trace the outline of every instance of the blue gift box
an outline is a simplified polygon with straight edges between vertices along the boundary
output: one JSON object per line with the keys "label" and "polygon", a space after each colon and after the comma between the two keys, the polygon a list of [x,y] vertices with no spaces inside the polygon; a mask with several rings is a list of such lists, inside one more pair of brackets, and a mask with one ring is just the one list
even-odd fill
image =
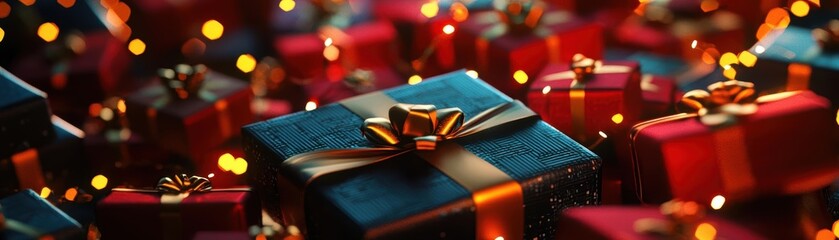
{"label": "blue gift box", "polygon": [[839,103],[839,82],[836,77],[839,76],[839,52],[832,52],[823,50],[813,37],[810,29],[791,26],[785,29],[771,32],[748,50],[759,58],[753,67],[746,67],[735,65],[738,79],[754,82],[756,91],[761,94],[765,94],[784,91],[808,89],[829,99],[835,108]]}
{"label": "blue gift box", "polygon": [[[382,162],[324,176],[312,181],[305,189],[303,206],[281,208],[279,202],[292,196],[280,194],[289,188],[288,182],[300,183],[299,173],[284,167],[283,162],[292,156],[317,150],[373,147],[358,130],[365,120],[341,103],[322,106],[312,111],[300,112],[245,126],[243,130],[243,146],[251,166],[249,172],[252,184],[258,190],[269,213],[276,218],[303,226],[309,238],[400,238],[423,239],[442,238],[467,239],[476,237],[476,205],[467,189],[414,153],[404,154]],[[595,204],[600,202],[600,178],[601,160],[591,152],[541,120],[530,118],[511,125],[495,128],[468,137],[451,140],[508,176],[520,185],[522,191],[523,209],[511,208],[523,211],[523,220],[511,219],[509,224],[522,224],[524,235],[511,238],[546,239],[554,238],[556,214],[567,207]],[[413,104],[432,104],[439,108],[460,107],[467,120],[486,109],[513,101],[481,80],[470,77],[463,70],[427,79],[413,87],[407,85],[360,96],[368,98],[372,94],[383,94],[397,102]],[[305,223],[299,219],[290,219],[288,213],[301,207],[305,212]]]}
{"label": "blue gift box", "polygon": [[0,158],[6,157],[29,148],[44,145],[50,141],[55,137],[50,120],[51,113],[47,102],[45,93],[24,82],[6,70],[0,67]]}
{"label": "blue gift box", "polygon": [[58,209],[30,189],[23,191],[0,200],[0,204],[2,213],[6,220],[4,231],[0,231],[0,236],[7,240],[39,239],[39,237],[49,235],[56,239],[67,239],[82,238],[83,235],[80,224]]}

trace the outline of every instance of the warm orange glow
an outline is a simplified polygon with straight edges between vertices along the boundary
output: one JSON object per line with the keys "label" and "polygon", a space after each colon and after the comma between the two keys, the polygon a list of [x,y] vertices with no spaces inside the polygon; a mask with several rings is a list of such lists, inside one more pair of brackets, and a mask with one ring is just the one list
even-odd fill
{"label": "warm orange glow", "polygon": [[826,229],[821,229],[816,233],[815,240],[834,240],[836,239],[835,236],[830,230]]}
{"label": "warm orange glow", "polygon": [[458,22],[462,22],[468,19],[469,13],[468,9],[467,8],[463,3],[459,2],[454,2],[450,7],[450,14],[454,20]]}
{"label": "warm orange glow", "polygon": [[450,25],[445,25],[443,28],[443,33],[448,34],[446,35],[451,35],[455,30],[454,26],[453,26],[449,24]]}
{"label": "warm orange glow", "polygon": [[99,103],[94,103],[89,106],[89,113],[91,117],[97,117],[99,114],[102,108],[102,105]]}
{"label": "warm orange glow", "polygon": [[770,27],[777,28],[786,28],[790,22],[790,18],[788,13],[785,9],[781,8],[772,8],[767,14],[765,19],[765,23],[770,25]]}
{"label": "warm orange glow", "polygon": [[206,49],[206,44],[201,40],[197,38],[191,38],[185,42],[184,43],[181,48],[181,53],[185,56],[194,58],[195,57],[199,57],[205,53]]}
{"label": "warm orange glow", "polygon": [[311,111],[316,109],[317,107],[317,103],[314,101],[308,101],[305,106],[305,110],[307,111]]}
{"label": "warm orange glow", "polygon": [[220,38],[223,34],[224,28],[222,24],[216,20],[213,19],[208,21],[203,24],[202,29],[202,33],[207,39],[211,40],[215,40]]}
{"label": "warm orange glow", "polygon": [[5,32],[1,27],[0,30],[0,42],[2,42],[4,37],[5,37]]}
{"label": "warm orange glow", "polygon": [[428,18],[432,18],[436,16],[438,14],[439,10],[438,2],[435,0],[433,0],[426,3],[421,6],[420,11],[422,15]]}
{"label": "warm orange glow", "polygon": [[132,54],[137,55],[143,54],[146,48],[146,45],[142,40],[138,39],[134,39],[129,42],[128,47],[128,48]]}
{"label": "warm orange glow", "polygon": [[64,7],[64,8],[68,8],[72,7],[75,3],[75,0],[57,0],[58,4]]}
{"label": "warm orange glow", "polygon": [[247,161],[245,159],[241,158],[236,158],[234,162],[231,170],[234,174],[239,175],[243,174],[247,171],[248,165]]}
{"label": "warm orange glow", "polygon": [[98,190],[100,190],[106,187],[108,183],[108,178],[100,174],[101,175],[97,175],[91,179],[91,186]]}
{"label": "warm orange glow", "polygon": [[129,6],[124,2],[119,2],[119,3],[115,5],[111,8],[115,13],[118,18],[123,22],[127,22],[129,19],[131,14],[131,10]]}
{"label": "warm orange glow", "polygon": [[622,114],[618,113],[611,117],[611,119],[615,124],[619,124],[623,122],[624,118],[624,116]]}
{"label": "warm orange glow", "polygon": [[723,53],[719,60],[719,64],[722,68],[723,67],[734,64],[738,64],[739,62],[737,55],[734,55],[736,54],[729,52]]}
{"label": "warm orange glow", "polygon": [[718,210],[722,208],[725,202],[725,197],[721,195],[716,195],[711,201],[710,205],[714,210]]}
{"label": "warm orange glow", "polygon": [[22,3],[27,6],[30,6],[36,2],[36,0],[18,0]]}
{"label": "warm orange glow", "polygon": [[232,154],[228,153],[225,153],[219,157],[217,163],[219,168],[224,171],[229,171],[234,168],[233,167],[235,159]]}
{"label": "warm orange glow", "polygon": [[324,48],[323,53],[324,58],[330,61],[336,61],[340,56],[340,51],[336,46],[332,45],[328,46],[329,47]]}
{"label": "warm orange glow", "polygon": [[286,12],[292,11],[295,7],[296,6],[296,2],[293,0],[281,0],[278,5],[280,9]]}
{"label": "warm orange glow", "polygon": [[724,76],[729,79],[735,79],[737,74],[735,69],[731,67],[729,66],[731,65],[726,65],[730,67],[726,68],[724,68],[723,73]]}
{"label": "warm orange glow", "polygon": [[832,230],[834,235],[838,238],[839,238],[839,220],[838,220],[834,222],[832,226]]}
{"label": "warm orange glow", "polygon": [[700,7],[703,12],[710,12],[718,9],[719,7],[719,2],[716,0],[702,0]]}
{"label": "warm orange glow", "polygon": [[494,239],[497,240],[503,240],[506,239],[502,236],[498,236]]}
{"label": "warm orange glow", "polygon": [[52,191],[47,187],[43,187],[40,192],[40,197],[43,198],[48,198]]}
{"label": "warm orange glow", "polygon": [[59,34],[59,29],[57,25],[55,23],[51,22],[47,22],[40,25],[37,31],[37,35],[45,41],[47,42],[51,42],[55,40]]}
{"label": "warm orange glow", "polygon": [[809,80],[812,73],[812,67],[808,65],[799,63],[792,63],[788,65],[788,83],[786,89],[788,91],[792,91],[805,90],[809,89]]}
{"label": "warm orange glow", "polygon": [[101,6],[107,9],[111,8],[116,5],[119,1],[120,0],[100,0],[100,4]]}
{"label": "warm orange glow", "polygon": [[716,58],[719,56],[719,52],[714,48],[709,48],[704,51],[703,52],[702,57],[702,61],[707,64],[713,64],[716,62]]}
{"label": "warm orange glow", "polygon": [[74,201],[78,193],[78,191],[74,188],[69,188],[71,189],[67,189],[64,195],[64,198],[70,201]]}
{"label": "warm orange glow", "polygon": [[0,2],[0,19],[8,17],[11,11],[11,7],[10,6],[7,2],[3,1],[4,2]]}
{"label": "warm orange glow", "polygon": [[477,79],[479,76],[478,72],[474,70],[468,70],[467,69],[466,74],[469,76],[475,79]]}
{"label": "warm orange glow", "polygon": [[740,63],[741,64],[747,67],[753,67],[757,61],[757,57],[755,55],[748,51],[743,51],[739,54],[738,55],[738,59]]}
{"label": "warm orange glow", "polygon": [[694,235],[698,240],[710,240],[715,239],[715,238],[717,234],[717,230],[711,224],[707,223],[701,223],[697,228]]}
{"label": "warm orange glow", "polygon": [[120,113],[125,113],[126,111],[126,105],[124,100],[123,99],[119,99],[117,102],[117,109],[119,112]]}
{"label": "warm orange glow", "polygon": [[423,78],[418,75],[413,75],[408,78],[408,84],[411,85],[415,85],[421,82],[422,82]]}
{"label": "warm orange glow", "polygon": [[771,25],[764,23],[762,24],[761,24],[756,32],[755,36],[757,40],[761,40],[764,37],[773,29]]}
{"label": "warm orange glow", "polygon": [[541,90],[543,91],[541,91],[543,95],[544,95],[548,94],[551,90],[551,86],[546,86]]}
{"label": "warm orange glow", "polygon": [[102,108],[99,114],[99,117],[105,121],[109,121],[113,119],[114,115],[114,113],[112,109],[108,108]]}
{"label": "warm orange glow", "polygon": [[837,111],[836,121],[838,125],[839,123],[839,111]]}
{"label": "warm orange glow", "polygon": [[797,1],[793,3],[792,3],[790,7],[790,10],[793,14],[794,15],[798,17],[802,17],[807,16],[810,10],[810,7],[808,3],[804,1]]}
{"label": "warm orange glow", "polygon": [[236,65],[238,69],[245,73],[248,73],[254,70],[256,66],[256,61],[254,57],[252,55],[248,54],[243,54],[238,57],[238,58],[236,62]]}
{"label": "warm orange glow", "polygon": [[513,78],[517,83],[522,84],[526,84],[529,79],[528,75],[523,71],[521,70],[516,70],[513,75]]}

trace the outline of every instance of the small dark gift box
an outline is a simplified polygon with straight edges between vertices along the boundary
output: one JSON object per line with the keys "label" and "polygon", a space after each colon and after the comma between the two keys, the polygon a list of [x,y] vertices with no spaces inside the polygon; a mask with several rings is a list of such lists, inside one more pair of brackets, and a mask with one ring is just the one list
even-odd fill
{"label": "small dark gift box", "polygon": [[80,224],[56,208],[50,203],[31,190],[27,189],[14,195],[0,199],[0,223],[6,222],[4,231],[0,231],[0,237],[7,240],[44,239],[74,239],[83,238],[83,235]]}
{"label": "small dark gift box", "polygon": [[51,141],[55,136],[50,119],[51,113],[46,98],[46,94],[24,82],[4,69],[0,67],[0,157],[7,157],[13,154],[32,147],[41,146]]}

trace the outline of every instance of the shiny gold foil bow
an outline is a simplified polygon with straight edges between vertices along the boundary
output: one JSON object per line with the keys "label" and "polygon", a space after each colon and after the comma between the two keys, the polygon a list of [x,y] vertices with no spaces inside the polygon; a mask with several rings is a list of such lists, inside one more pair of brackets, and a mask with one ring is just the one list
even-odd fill
{"label": "shiny gold foil bow", "polygon": [[669,239],[694,239],[694,233],[698,225],[705,215],[705,208],[695,202],[687,201],[672,200],[662,204],[659,209],[666,219],[644,218],[636,220],[633,227],[636,232],[645,234],[665,236]]}
{"label": "shiny gold foil bow", "polygon": [[195,176],[189,176],[185,174],[176,174],[172,177],[165,177],[160,179],[157,185],[157,190],[163,193],[172,193],[176,194],[198,192],[206,192],[212,190],[212,185],[209,179],[203,177]]}
{"label": "shiny gold foil bow", "polygon": [[363,93],[371,91],[375,89],[375,81],[376,79],[373,71],[361,69],[356,69],[348,73],[344,76],[343,83],[348,87],[352,89],[358,93]]}
{"label": "shiny gold foil bow", "polygon": [[541,2],[537,0],[510,0],[505,3],[498,4],[495,6],[502,21],[508,25],[512,33],[524,33],[533,31],[539,23],[545,10],[545,5]]}
{"label": "shiny gold foil bow", "polygon": [[198,92],[201,88],[205,79],[205,75],[208,69],[205,65],[201,64],[192,66],[185,64],[178,64],[172,69],[164,68],[158,69],[158,74],[164,85],[169,91],[171,94],[181,100],[196,96]]}
{"label": "shiny gold foil bow", "polygon": [[700,121],[709,126],[716,126],[736,122],[736,117],[751,114],[757,111],[756,97],[753,83],[734,80],[714,83],[708,86],[708,91],[702,90],[693,90],[686,93],[681,100],[682,111],[687,112],[696,112],[700,117]]}

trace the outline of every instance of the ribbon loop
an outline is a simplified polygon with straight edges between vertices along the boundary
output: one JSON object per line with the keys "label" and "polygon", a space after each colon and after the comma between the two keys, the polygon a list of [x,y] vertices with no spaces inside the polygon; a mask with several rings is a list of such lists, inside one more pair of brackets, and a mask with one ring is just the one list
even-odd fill
{"label": "ribbon loop", "polygon": [[414,145],[418,150],[434,150],[436,142],[447,138],[447,136],[459,129],[463,124],[463,114],[461,110],[457,108],[438,109],[433,105],[397,104],[390,108],[388,114],[390,119],[380,118],[367,118],[361,128],[363,134],[367,139],[375,144],[389,146],[406,148]]}
{"label": "ribbon loop", "polygon": [[681,109],[685,112],[695,112],[702,116],[717,114],[734,115],[746,115],[756,112],[756,107],[755,103],[756,99],[753,83],[734,80],[714,83],[708,86],[708,91],[702,90],[693,90],[685,93],[681,101],[681,105],[691,110]]}
{"label": "ribbon loop", "polygon": [[185,99],[196,96],[201,88],[205,79],[205,76],[208,69],[205,65],[201,64],[192,66],[184,64],[178,64],[172,69],[164,68],[158,69],[158,74],[163,84],[170,93],[178,99]]}
{"label": "ribbon loop", "polygon": [[595,61],[594,59],[585,57],[583,54],[577,53],[572,57],[572,61],[570,65],[571,70],[575,73],[575,79],[580,80],[589,79],[594,73],[596,68],[603,65],[600,61]]}
{"label": "ribbon loop", "polygon": [[212,190],[212,185],[209,179],[203,177],[195,176],[189,176],[185,174],[177,174],[172,177],[165,177],[160,179],[157,185],[157,190],[163,193],[171,193],[176,194],[198,192],[206,192]]}
{"label": "ribbon loop", "polygon": [[532,32],[538,25],[544,13],[544,6],[541,2],[533,0],[510,0],[503,3],[496,3],[495,6],[502,21],[507,24],[510,30],[515,33],[521,33]]}

